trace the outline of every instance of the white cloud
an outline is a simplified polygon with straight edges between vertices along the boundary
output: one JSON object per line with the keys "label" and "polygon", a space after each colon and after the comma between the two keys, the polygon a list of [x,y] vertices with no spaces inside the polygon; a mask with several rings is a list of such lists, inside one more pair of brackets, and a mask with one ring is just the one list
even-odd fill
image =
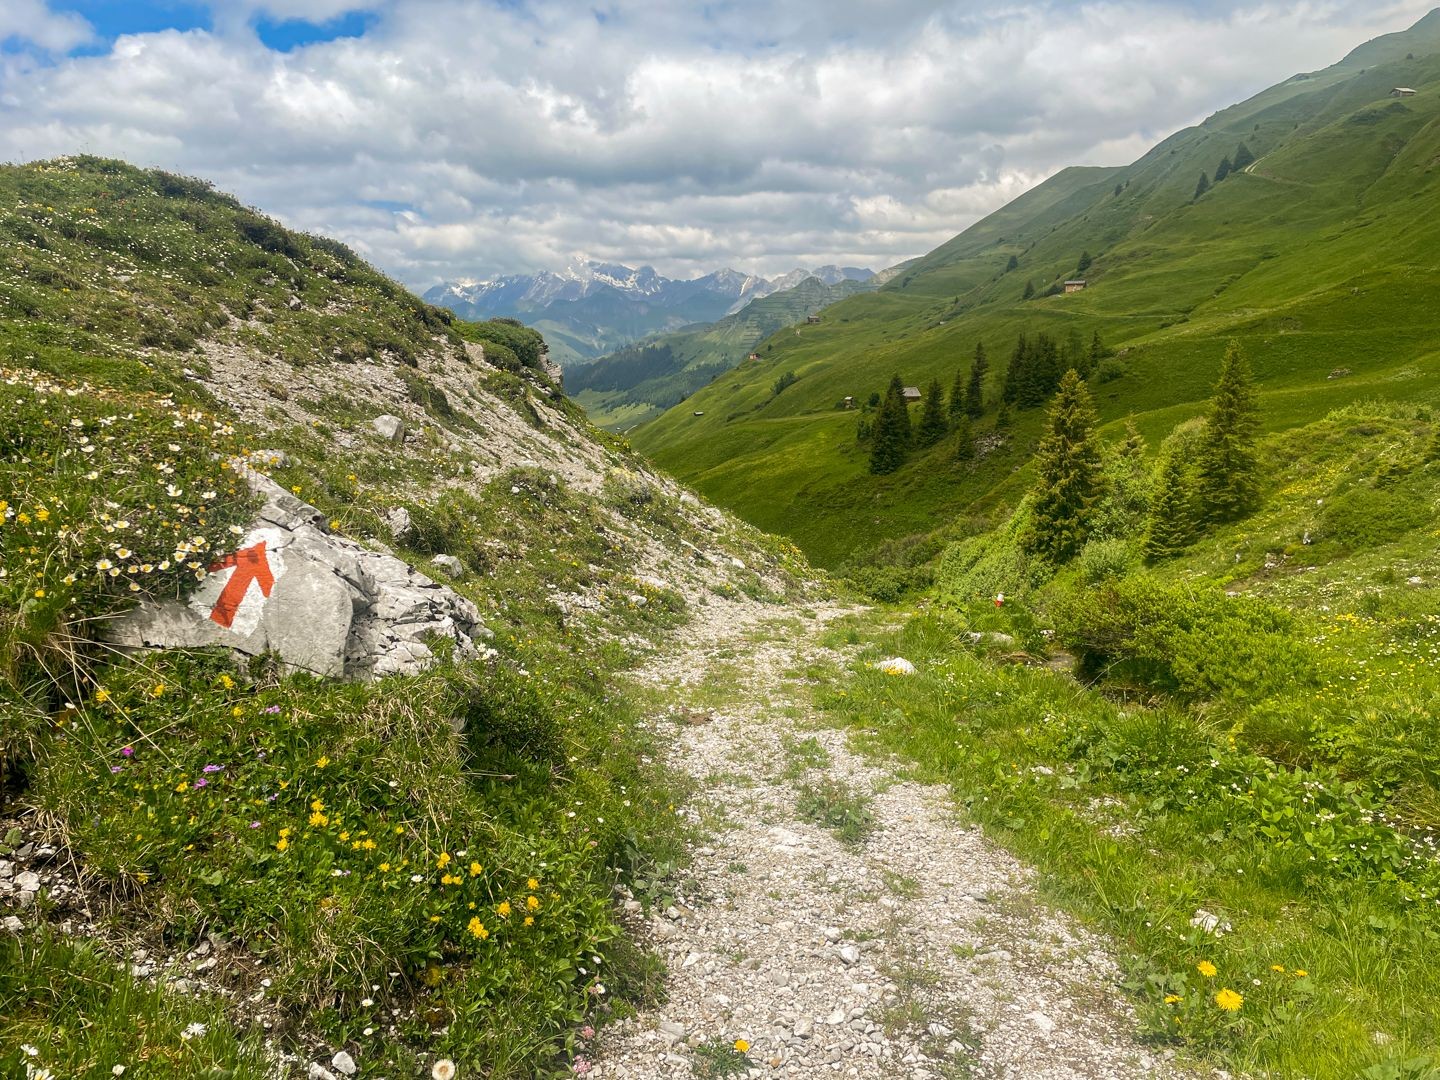
{"label": "white cloud", "polygon": [[76,14],[51,12],[42,0],[5,0],[0,6],[0,43],[14,39],[50,52],[65,52],[92,41],[93,32],[86,20]]}
{"label": "white cloud", "polygon": [[741,0],[704,6],[659,0],[610,0],[591,9],[563,0],[524,4],[418,0],[362,5],[339,0],[255,0],[230,10],[320,20],[362,8],[379,13],[369,33],[280,54],[267,50],[244,26],[123,37],[108,55],[13,65],[0,72],[0,157],[18,160],[83,150],[201,174],[296,225],[337,235],[412,284],[553,266],[579,252],[685,275],[727,264],[767,273],[825,261],[882,266],[924,252],[1067,163],[1126,163],[1171,131],[1299,71],[1330,63],[1367,37],[1410,24],[1424,4],[1256,3],[1211,6],[1115,0],[1078,6],[851,0]]}

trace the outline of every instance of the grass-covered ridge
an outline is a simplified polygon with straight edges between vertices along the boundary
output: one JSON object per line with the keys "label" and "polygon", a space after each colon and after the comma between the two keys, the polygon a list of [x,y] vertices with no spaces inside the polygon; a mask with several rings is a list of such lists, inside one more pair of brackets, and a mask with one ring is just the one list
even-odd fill
{"label": "grass-covered ridge", "polygon": [[[1440,126],[1440,15],[1432,14],[1408,31],[1365,47],[1333,67],[1285,82],[1169,138],[1128,167],[1067,169],[909,267],[875,292],[828,307],[821,323],[783,329],[761,345],[761,363],[741,366],[630,436],[636,446],[683,480],[762,527],[790,536],[816,560],[834,566],[910,534],[924,534],[963,514],[1014,507],[1029,479],[1022,471],[1038,438],[1037,411],[1013,409],[1008,429],[996,424],[1008,356],[1021,332],[1089,342],[1097,332],[1114,355],[1090,377],[1098,411],[1115,434],[1130,415],[1154,445],[1207,395],[1228,339],[1239,338],[1255,366],[1271,429],[1293,429],[1359,399],[1415,400],[1435,394],[1440,333],[1430,292],[1440,219],[1435,209]],[[887,478],[868,474],[868,446],[856,437],[861,417],[836,407],[847,395],[862,403],[897,371],[908,385],[951,384],[970,364],[977,342],[985,343],[991,359],[987,409],[974,431],[990,443],[975,462],[959,460],[953,434]],[[1195,197],[1196,180],[1243,145],[1257,160]],[[1052,286],[1078,275],[1089,282],[1083,293],[1049,296]],[[784,394],[770,393],[776,378],[789,370],[799,378]],[[1402,101],[1387,96],[1397,84],[1420,90]]]}
{"label": "grass-covered ridge", "polygon": [[[679,789],[661,770],[636,698],[617,674],[698,604],[774,600],[799,586],[800,560],[656,477],[622,447],[606,443],[537,371],[538,335],[508,324],[454,324],[330,242],[290,232],[197,182],[90,158],[0,168],[0,476],[0,596],[0,820],[0,858],[33,860],[43,876],[73,858],[82,891],[18,910],[25,930],[0,956],[0,1063],[71,1076],[124,1064],[127,1076],[177,1077],[213,1066],[240,1078],[305,1073],[309,1062],[345,1049],[365,1076],[415,1075],[448,1057],[467,1075],[530,1076],[565,1070],[583,1031],[655,991],[657,965],[621,932],[614,889],[629,881],[647,903],[680,856]],[[494,637],[492,655],[364,684],[333,683],[206,651],[117,655],[104,642],[104,620],[142,597],[182,597],[251,522],[256,504],[234,467],[242,459],[323,512],[330,531],[391,550],[475,602]],[[371,424],[382,412],[402,417],[406,434],[390,441]],[[220,963],[198,977],[187,951],[212,948]],[[149,954],[144,976],[126,977],[123,964],[137,947]],[[86,925],[89,944],[42,928]],[[70,962],[77,982],[68,988],[52,974]],[[127,1026],[146,1033],[130,1046],[117,1039]],[[451,555],[452,580],[429,561]]]}

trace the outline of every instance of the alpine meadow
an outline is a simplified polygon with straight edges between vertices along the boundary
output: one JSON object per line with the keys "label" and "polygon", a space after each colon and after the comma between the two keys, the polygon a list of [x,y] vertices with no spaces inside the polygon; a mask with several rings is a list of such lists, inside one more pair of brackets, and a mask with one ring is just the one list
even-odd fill
{"label": "alpine meadow", "polygon": [[[87,142],[0,165],[0,1072],[4,1077],[276,1080],[727,1077],[1440,1080],[1440,9],[1163,139],[1131,164],[1065,166],[927,253],[887,266],[823,241],[829,193],[784,224],[737,222],[782,204],[724,158],[792,118],[747,113],[744,133],[697,127],[647,159],[645,106],[528,71],[513,100],[492,85],[467,121],[492,136],[531,105],[625,151],[575,166],[572,147],[486,144],[480,172],[428,155],[447,145],[439,105],[397,97],[435,128],[405,144],[420,170],[360,184],[335,167],[340,128],[307,119],[302,201],[271,159],[212,168],[278,200],[265,211],[167,163],[162,116],[129,115],[140,143]],[[24,81],[114,61],[139,81],[148,49],[189,44],[254,58],[337,106],[376,49],[418,32],[443,68],[439,25],[410,23],[418,4],[319,15],[296,3],[186,25],[176,6],[113,33],[99,13],[42,2],[0,30],[0,115],[18,115]],[[538,58],[561,38],[604,79],[636,14],[622,2],[570,40],[544,5],[476,5]],[[834,10],[768,26],[743,63],[807,35],[856,49],[874,14]],[[650,60],[625,59],[628,87],[668,55],[672,15],[646,14]],[[521,274],[558,237],[587,236],[599,258]],[[706,8],[702,49],[736,64],[730,12]],[[821,174],[764,158],[766,182],[820,192]],[[53,137],[85,114],[77,95],[35,121]],[[660,80],[681,103],[708,63],[693,59]],[[700,142],[720,181],[673,163]],[[803,80],[808,123],[833,86]],[[457,206],[483,208],[470,223],[429,227]],[[415,72],[387,61],[380,84],[402,88]],[[613,182],[632,218],[600,210]],[[760,256],[764,228],[792,246]]]}

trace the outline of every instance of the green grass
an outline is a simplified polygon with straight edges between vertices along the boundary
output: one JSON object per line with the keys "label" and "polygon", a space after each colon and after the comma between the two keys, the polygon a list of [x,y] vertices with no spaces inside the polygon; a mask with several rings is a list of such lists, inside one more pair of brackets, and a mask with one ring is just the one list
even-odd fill
{"label": "green grass", "polygon": [[869,797],[830,777],[822,777],[817,780],[804,782],[797,786],[796,811],[802,820],[827,828],[843,843],[857,845],[869,837],[875,828],[875,817]]}
{"label": "green grass", "polygon": [[134,979],[114,960],[81,943],[66,943],[48,936],[20,938],[0,936],[0,1068],[7,1076],[100,1077],[115,1075],[151,1080],[225,1076],[245,1080],[259,1080],[271,1074],[271,1066],[256,1037],[244,1035],[227,1022],[221,1003],[165,992]]}
{"label": "green grass", "polygon": [[[991,351],[990,410],[975,429],[989,435],[1010,349],[1021,331],[1100,337],[1118,354],[1107,363],[1112,379],[1091,381],[1110,438],[1131,414],[1154,446],[1175,424],[1199,413],[1229,338],[1240,338],[1257,369],[1268,429],[1289,430],[1360,399],[1436,400],[1440,326],[1428,294],[1440,222],[1434,197],[1440,139],[1440,41],[1432,15],[1377,66],[1349,59],[1322,73],[1274,88],[1169,139],[1124,169],[1067,169],[915,263],[879,290],[829,307],[821,324],[786,327],[761,344],[762,362],[739,365],[672,410],[631,433],[634,444],[684,481],[760,526],[789,536],[818,563],[832,567],[863,560],[885,541],[946,528],[957,519],[1014,507],[1028,480],[1026,467],[1042,421],[1038,412],[1018,412],[1003,444],[974,463],[957,463],[953,436],[888,478],[868,475],[868,446],[856,440],[857,415],[834,407],[847,394],[862,402],[894,373],[919,386],[966,371],[978,339]],[[1192,204],[1195,180],[1244,139],[1260,160]],[[1072,274],[1082,250],[1095,256],[1084,293],[1020,300],[1027,278],[1041,287]],[[780,396],[769,394],[777,375],[793,369],[799,381]],[[1385,96],[1397,83],[1422,89],[1401,104]]]}

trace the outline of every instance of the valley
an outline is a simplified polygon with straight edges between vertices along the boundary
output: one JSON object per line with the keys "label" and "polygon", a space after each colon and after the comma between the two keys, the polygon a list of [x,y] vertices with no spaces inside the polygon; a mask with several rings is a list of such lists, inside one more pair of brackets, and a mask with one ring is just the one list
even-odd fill
{"label": "valley", "polygon": [[[1167,137],[1129,165],[1066,167],[928,253],[879,272],[829,264],[772,279],[723,270],[686,281],[608,261],[411,292],[340,240],[291,228],[204,180],[87,153],[0,165],[0,1075],[275,1080],[804,1077],[1431,1080],[1440,1074],[1440,10]],[[549,105],[590,125],[619,122],[554,98]]]}

